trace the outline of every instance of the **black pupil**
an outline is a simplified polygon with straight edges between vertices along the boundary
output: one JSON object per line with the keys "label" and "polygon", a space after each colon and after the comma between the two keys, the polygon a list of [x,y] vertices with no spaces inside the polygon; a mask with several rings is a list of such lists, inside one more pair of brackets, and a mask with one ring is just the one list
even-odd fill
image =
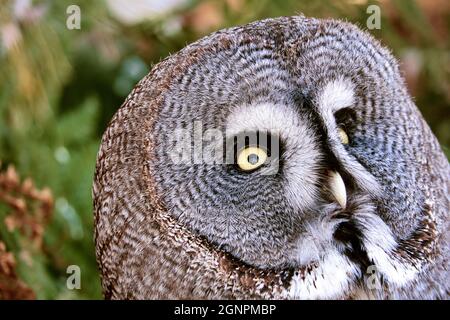
{"label": "black pupil", "polygon": [[248,157],[248,162],[253,165],[257,164],[259,160],[259,159],[258,155],[254,154],[250,154]]}

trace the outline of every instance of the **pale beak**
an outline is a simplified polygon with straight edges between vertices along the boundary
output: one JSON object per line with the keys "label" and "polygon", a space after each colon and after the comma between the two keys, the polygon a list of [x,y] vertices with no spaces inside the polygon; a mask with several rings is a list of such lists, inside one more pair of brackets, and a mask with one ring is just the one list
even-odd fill
{"label": "pale beak", "polygon": [[334,171],[330,171],[329,188],[329,189],[331,193],[335,199],[344,210],[346,208],[347,198],[346,189],[345,184],[341,176],[338,172]]}

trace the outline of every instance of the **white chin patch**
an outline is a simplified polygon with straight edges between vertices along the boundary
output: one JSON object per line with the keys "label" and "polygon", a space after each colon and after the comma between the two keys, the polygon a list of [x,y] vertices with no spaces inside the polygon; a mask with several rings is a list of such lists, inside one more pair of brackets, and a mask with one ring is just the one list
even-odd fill
{"label": "white chin patch", "polygon": [[399,244],[388,225],[376,214],[376,210],[368,198],[361,196],[360,204],[356,206],[351,219],[355,221],[362,233],[361,243],[369,259],[373,264],[366,270],[361,270],[360,266],[351,261],[342,251],[343,247],[332,237],[340,221],[330,219],[330,212],[323,212],[322,217],[307,225],[305,233],[299,238],[297,250],[293,252],[293,260],[302,265],[315,264],[316,266],[310,272],[296,275],[292,279],[287,298],[296,299],[333,299],[344,298],[350,294],[354,294],[359,291],[364,292],[369,295],[382,287],[374,287],[369,277],[376,274],[378,283],[381,276],[392,288],[400,288],[406,286],[417,277],[420,268],[416,268],[412,264],[401,261],[395,251]]}
{"label": "white chin patch", "polygon": [[306,231],[300,238],[298,242],[298,248],[292,257],[300,264],[307,265],[315,261],[317,266],[309,272],[305,272],[294,275],[289,292],[289,299],[336,299],[344,296],[351,291],[353,283],[360,276],[360,272],[359,268],[337,249],[333,236],[336,228],[340,221],[336,220],[330,220],[329,214],[324,214],[322,218],[314,220],[312,223],[307,223],[306,227]]}
{"label": "white chin patch", "polygon": [[357,266],[352,263],[348,258],[336,250],[329,250],[324,258],[318,265],[318,266],[309,273],[300,273],[295,275],[291,281],[289,296],[290,299],[335,299],[343,297],[352,290],[353,283],[360,275],[360,271]]}

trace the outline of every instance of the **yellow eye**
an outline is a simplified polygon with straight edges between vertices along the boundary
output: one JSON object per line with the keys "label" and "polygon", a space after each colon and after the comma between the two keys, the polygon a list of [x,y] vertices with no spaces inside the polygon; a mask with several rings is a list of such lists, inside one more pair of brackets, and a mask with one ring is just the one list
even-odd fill
{"label": "yellow eye", "polygon": [[267,155],[266,151],[258,147],[248,147],[240,151],[237,158],[237,163],[240,169],[244,171],[250,171],[256,169],[265,163],[267,159]]}
{"label": "yellow eye", "polygon": [[349,138],[346,132],[341,128],[339,128],[338,131],[339,137],[341,141],[344,145],[349,144]]}

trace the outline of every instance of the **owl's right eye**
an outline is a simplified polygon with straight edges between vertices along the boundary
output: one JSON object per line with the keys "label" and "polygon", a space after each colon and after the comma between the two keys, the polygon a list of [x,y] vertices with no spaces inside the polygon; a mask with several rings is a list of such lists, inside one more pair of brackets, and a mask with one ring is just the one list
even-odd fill
{"label": "owl's right eye", "polygon": [[347,134],[344,130],[345,129],[339,128],[338,129],[338,134],[340,139],[342,143],[343,144],[345,145],[349,144],[349,138]]}
{"label": "owl's right eye", "polygon": [[267,154],[265,150],[259,147],[246,147],[239,152],[237,158],[237,164],[240,169],[244,171],[252,171],[262,166],[266,162],[267,158]]}
{"label": "owl's right eye", "polygon": [[357,118],[355,111],[350,108],[344,108],[339,110],[334,114],[338,128],[338,135],[342,144],[347,145],[350,143],[349,134],[351,134],[355,127]]}

